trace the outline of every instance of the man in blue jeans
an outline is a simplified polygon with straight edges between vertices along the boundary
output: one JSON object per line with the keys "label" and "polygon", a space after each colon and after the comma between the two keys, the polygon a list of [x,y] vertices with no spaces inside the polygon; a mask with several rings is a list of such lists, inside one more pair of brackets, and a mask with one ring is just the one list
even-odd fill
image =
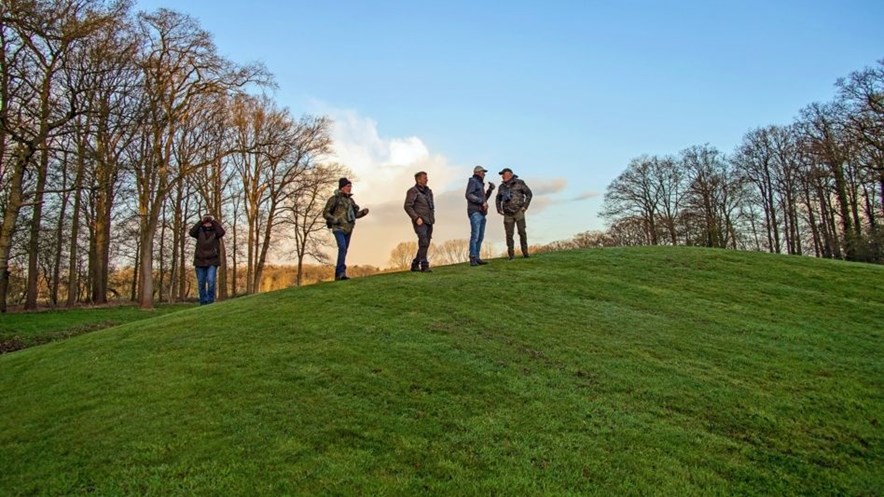
{"label": "man in blue jeans", "polygon": [[212,304],[215,300],[215,292],[217,268],[221,262],[221,239],[226,232],[212,214],[204,214],[201,220],[190,229],[189,235],[196,239],[194,262],[198,288],[200,305]]}
{"label": "man in blue jeans", "polygon": [[481,259],[481,247],[484,236],[488,206],[487,202],[494,188],[494,183],[490,183],[486,192],[484,185],[484,178],[487,170],[478,165],[474,169],[473,176],[469,178],[465,193],[465,197],[467,201],[467,211],[470,222],[471,230],[469,248],[470,266],[486,265],[488,263]]}
{"label": "man in blue jeans", "polygon": [[352,182],[346,178],[339,178],[339,187],[328,200],[323,212],[324,217],[335,238],[338,249],[337,261],[335,271],[335,281],[350,280],[346,273],[346,258],[350,243],[352,232],[355,226],[356,219],[363,217],[370,211],[366,208],[361,209],[352,198]]}

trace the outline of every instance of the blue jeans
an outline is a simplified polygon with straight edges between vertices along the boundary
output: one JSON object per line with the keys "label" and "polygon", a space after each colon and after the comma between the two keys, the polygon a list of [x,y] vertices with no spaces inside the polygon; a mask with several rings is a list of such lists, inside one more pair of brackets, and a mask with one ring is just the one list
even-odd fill
{"label": "blue jeans", "polygon": [[210,304],[215,301],[215,295],[217,266],[212,266],[200,267],[195,267],[199,294],[200,305]]}
{"label": "blue jeans", "polygon": [[335,271],[335,279],[339,279],[341,277],[346,275],[346,259],[347,253],[350,243],[352,233],[345,233],[339,230],[332,231],[333,232],[338,248],[338,253]]}
{"label": "blue jeans", "polygon": [[481,245],[483,241],[486,223],[486,216],[480,212],[472,212],[469,216],[471,231],[469,246],[469,257],[478,259],[480,257],[481,249]]}

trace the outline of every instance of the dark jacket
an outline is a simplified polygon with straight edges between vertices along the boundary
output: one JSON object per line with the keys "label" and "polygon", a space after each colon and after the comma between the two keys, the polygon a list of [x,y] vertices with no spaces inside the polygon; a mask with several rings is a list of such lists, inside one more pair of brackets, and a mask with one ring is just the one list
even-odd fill
{"label": "dark jacket", "polygon": [[221,266],[220,253],[220,248],[221,238],[225,235],[225,230],[217,221],[213,220],[210,227],[205,227],[201,221],[194,225],[189,232],[190,236],[196,239],[196,244],[194,256],[194,267]]}
{"label": "dark jacket", "polygon": [[435,223],[434,211],[435,209],[432,190],[428,187],[422,187],[417,184],[407,191],[404,206],[405,211],[411,219],[413,223],[416,223],[417,219],[421,218],[425,224],[432,225]]}
{"label": "dark jacket", "polygon": [[359,206],[356,204],[351,195],[347,195],[337,189],[333,196],[329,198],[323,212],[323,216],[330,228],[334,231],[341,231],[344,233],[351,233],[355,225],[355,220],[359,218],[364,217],[367,213],[364,209],[360,210]]}
{"label": "dark jacket", "polygon": [[529,187],[518,176],[514,175],[509,182],[501,182],[496,199],[496,207],[499,212],[503,212],[506,215],[511,215],[528,209],[533,196]]}
{"label": "dark jacket", "polygon": [[467,210],[468,216],[475,212],[480,212],[487,215],[487,209],[482,208],[484,203],[485,205],[493,190],[493,185],[490,185],[486,193],[484,186],[484,180],[476,174],[469,178],[465,193],[465,197],[467,201]]}

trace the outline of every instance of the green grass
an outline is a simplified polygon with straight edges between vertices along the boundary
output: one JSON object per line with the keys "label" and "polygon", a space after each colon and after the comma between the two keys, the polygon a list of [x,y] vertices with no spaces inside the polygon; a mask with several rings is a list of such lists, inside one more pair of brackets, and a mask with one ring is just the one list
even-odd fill
{"label": "green grass", "polygon": [[390,274],[253,296],[158,317],[0,356],[0,493],[8,495],[782,495],[879,495],[884,487],[882,332],[884,320],[884,267],[814,259],[692,248],[638,248],[563,252],[475,268],[464,265],[440,268],[431,274]]}
{"label": "green grass", "polygon": [[154,310],[144,311],[133,305],[126,305],[31,312],[14,312],[0,316],[0,354],[71,337],[85,333],[130,322],[149,318],[192,307],[194,304],[182,303],[169,305],[159,305]]}

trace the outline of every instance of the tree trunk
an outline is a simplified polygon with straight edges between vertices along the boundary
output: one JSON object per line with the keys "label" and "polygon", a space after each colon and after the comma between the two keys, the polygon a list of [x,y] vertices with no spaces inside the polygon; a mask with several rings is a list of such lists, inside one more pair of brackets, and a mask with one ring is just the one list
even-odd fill
{"label": "tree trunk", "polygon": [[[215,168],[215,172],[212,185],[213,189],[212,196],[213,194],[212,210],[219,219],[223,219],[222,212],[223,203],[222,180],[222,170],[220,158],[211,166]],[[218,300],[224,300],[228,298],[227,281],[226,243],[223,237],[220,245],[220,265],[218,269],[217,280],[217,284]]]}
{"label": "tree trunk", "polygon": [[834,162],[829,165],[835,180],[836,193],[843,232],[845,247],[845,258],[852,261],[856,260],[857,250],[856,246],[857,240],[854,233],[850,204],[847,192],[847,187],[842,164],[838,162]]}
{"label": "tree trunk", "polygon": [[63,244],[64,222],[70,196],[67,183],[68,175],[68,171],[67,154],[65,154],[62,169],[62,188],[60,209],[55,238],[55,246],[50,293],[50,301],[53,307],[56,307],[58,303],[58,295],[60,283],[61,262],[63,249]]}
{"label": "tree trunk", "polygon": [[91,277],[92,283],[92,303],[101,304],[107,303],[109,268],[109,261],[111,225],[111,217],[114,185],[115,181],[114,174],[106,169],[111,166],[105,165],[100,166],[105,169],[99,173],[99,182],[96,194],[93,247],[95,258],[94,263],[91,267],[92,271]]}
{"label": "tree trunk", "polygon": [[153,274],[153,236],[155,229],[150,221],[143,221],[140,232],[140,248],[139,252],[140,264],[140,287],[138,295],[138,304],[143,309],[153,309],[153,293],[154,289]]}
{"label": "tree trunk", "polygon": [[842,252],[842,245],[835,218],[835,210],[831,203],[831,197],[825,196],[820,199],[824,214],[825,227],[831,249],[831,257],[836,258],[843,259],[844,255]]}
{"label": "tree trunk", "polygon": [[79,274],[77,260],[80,214],[82,194],[81,190],[82,186],[84,166],[81,156],[78,160],[78,168],[74,184],[74,203],[72,213],[72,217],[71,234],[69,248],[68,289],[66,307],[73,307],[79,299]]}
{"label": "tree trunk", "polygon": [[135,255],[133,263],[133,276],[130,288],[130,300],[133,302],[139,302],[138,294],[138,290],[140,287],[140,270],[141,240],[139,236],[136,239]]}
{"label": "tree trunk", "polygon": [[[255,266],[254,261],[256,257],[257,236],[258,230],[256,217],[249,216],[249,224],[247,246],[246,286],[246,294],[251,294],[255,293]],[[256,211],[257,207],[253,207],[252,212]]]}
{"label": "tree trunk", "polygon": [[163,202],[161,210],[161,215],[162,217],[159,222],[159,251],[158,255],[159,259],[158,264],[158,281],[156,282],[157,296],[157,300],[162,303],[165,299],[164,285],[165,277],[165,253],[166,239],[165,234],[167,226],[166,219],[166,213],[167,203]]}
{"label": "tree trunk", "polygon": [[807,178],[803,178],[803,189],[805,200],[805,204],[807,208],[810,228],[814,245],[815,255],[817,257],[823,257],[824,253],[823,248],[814,210],[810,187],[810,180]]}
{"label": "tree trunk", "polygon": [[238,259],[237,255],[238,241],[237,231],[238,225],[237,221],[238,217],[238,213],[236,208],[234,208],[232,229],[233,243],[233,251],[231,257],[232,267],[231,274],[232,272],[231,293],[235,298],[238,294]]}
{"label": "tree trunk", "polygon": [[266,262],[266,259],[270,244],[275,217],[274,214],[277,208],[276,202],[271,202],[268,216],[264,230],[262,244],[260,249],[258,261],[256,265],[256,284],[257,291],[261,291],[261,280]]}
{"label": "tree trunk", "polygon": [[180,232],[178,238],[178,252],[179,256],[178,261],[178,290],[176,294],[179,301],[187,298],[187,274],[186,262],[188,258],[186,252],[186,245],[188,237],[185,232],[189,227],[185,224],[190,215],[190,196],[185,196],[183,203],[183,212],[176,213],[176,223],[180,224]]}
{"label": "tree trunk", "polygon": [[13,171],[9,186],[9,191],[6,208],[3,218],[3,223],[0,227],[0,312],[6,312],[7,308],[8,286],[10,273],[9,268],[9,259],[12,242],[12,237],[22,204],[22,189],[25,167],[32,158],[35,151],[33,147],[20,145],[13,163]]}
{"label": "tree trunk", "polygon": [[39,246],[42,218],[44,191],[46,187],[49,152],[45,148],[41,153],[37,173],[37,182],[34,198],[32,219],[28,247],[28,270],[25,309],[30,310],[36,309],[38,292],[38,277],[39,273],[38,262]]}
{"label": "tree trunk", "polygon": [[181,274],[179,266],[180,246],[181,235],[183,230],[181,221],[182,211],[182,185],[179,183],[176,193],[173,211],[172,229],[171,257],[169,269],[169,302],[174,303],[178,298],[178,292]]}

